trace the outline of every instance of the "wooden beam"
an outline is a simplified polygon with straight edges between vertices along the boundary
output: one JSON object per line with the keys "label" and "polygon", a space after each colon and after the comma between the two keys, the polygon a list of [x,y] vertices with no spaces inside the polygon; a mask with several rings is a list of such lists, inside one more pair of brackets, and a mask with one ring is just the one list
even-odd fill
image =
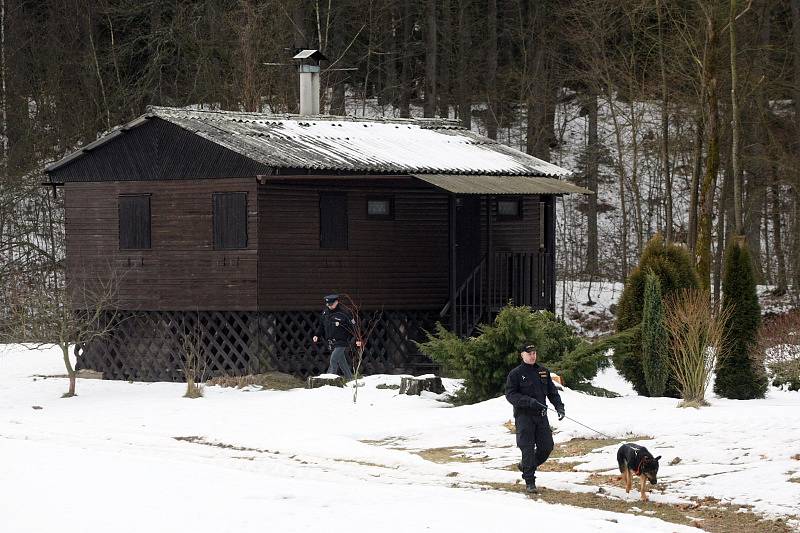
{"label": "wooden beam", "polygon": [[451,321],[451,330],[455,333],[456,325],[456,318],[455,299],[457,287],[457,245],[456,234],[457,222],[456,218],[457,208],[455,195],[449,195],[449,227],[450,261],[450,273],[449,294]]}

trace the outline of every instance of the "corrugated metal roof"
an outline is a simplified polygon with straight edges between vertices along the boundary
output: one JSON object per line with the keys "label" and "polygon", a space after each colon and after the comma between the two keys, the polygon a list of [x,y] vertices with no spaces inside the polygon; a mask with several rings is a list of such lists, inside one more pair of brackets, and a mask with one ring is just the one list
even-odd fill
{"label": "corrugated metal roof", "polygon": [[557,179],[540,177],[508,175],[504,176],[484,175],[420,174],[413,174],[417,178],[449,192],[457,194],[508,195],[537,194],[572,194],[576,193],[593,194],[591,190]]}
{"label": "corrugated metal roof", "polygon": [[[515,175],[562,177],[570,174],[567,170],[461,128],[453,121],[437,119],[365,119],[327,116],[270,115],[266,114],[150,107],[144,117],[163,119],[213,142],[270,167],[371,173],[420,174],[425,173],[448,174]],[[75,153],[45,168],[50,172],[74,160]],[[141,117],[120,129],[131,129],[142,122]],[[105,136],[92,144],[94,148],[107,141]]]}

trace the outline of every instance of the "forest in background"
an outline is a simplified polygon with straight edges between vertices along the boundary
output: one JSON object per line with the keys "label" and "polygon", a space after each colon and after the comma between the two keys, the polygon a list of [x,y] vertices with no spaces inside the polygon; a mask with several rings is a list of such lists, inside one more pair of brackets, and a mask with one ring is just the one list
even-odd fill
{"label": "forest in background", "polygon": [[58,286],[63,256],[61,196],[42,186],[44,165],[95,139],[99,134],[144,113],[146,105],[197,106],[216,109],[292,113],[297,111],[298,76],[290,58],[298,48],[318,48],[331,60],[322,64],[322,108],[329,114],[448,117],[494,139],[571,169],[574,181],[599,193],[582,197],[568,197],[559,202],[559,276],[575,279],[625,279],[648,239],[657,232],[692,249],[704,282],[718,294],[722,253],[732,234],[746,235],[760,282],[774,285],[780,293],[800,286],[800,0],[437,0],[189,0],[172,2],[131,0],[0,0],[0,304],[13,299],[22,286]]}

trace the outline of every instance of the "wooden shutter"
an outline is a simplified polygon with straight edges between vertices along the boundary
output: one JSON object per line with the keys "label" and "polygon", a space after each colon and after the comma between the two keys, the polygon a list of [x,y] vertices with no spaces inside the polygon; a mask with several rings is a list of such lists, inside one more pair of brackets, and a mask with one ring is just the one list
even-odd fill
{"label": "wooden shutter", "polygon": [[213,232],[215,249],[240,249],[247,248],[247,193],[243,192],[233,193],[213,193]]}
{"label": "wooden shutter", "polygon": [[130,249],[151,249],[151,241],[150,195],[127,195],[119,197],[119,246],[120,250]]}
{"label": "wooden shutter", "polygon": [[347,249],[348,245],[348,230],[347,197],[345,193],[329,193],[320,193],[320,247],[330,249]]}

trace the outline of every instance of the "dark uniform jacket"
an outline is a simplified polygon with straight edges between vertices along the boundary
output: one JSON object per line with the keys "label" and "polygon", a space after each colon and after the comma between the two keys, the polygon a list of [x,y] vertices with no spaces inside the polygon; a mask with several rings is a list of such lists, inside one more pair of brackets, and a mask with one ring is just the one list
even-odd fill
{"label": "dark uniform jacket", "polygon": [[537,363],[532,365],[522,363],[508,374],[505,390],[505,395],[507,399],[513,406],[518,445],[532,445],[533,442],[519,442],[521,436],[534,434],[527,429],[540,424],[549,425],[546,414],[545,401],[547,398],[559,413],[564,410],[564,405],[551,378],[549,370],[541,366]]}
{"label": "dark uniform jacket", "polygon": [[332,310],[326,308],[322,311],[319,329],[318,328],[317,336],[326,340],[331,347],[347,347],[350,343],[355,322],[350,314],[339,305],[336,309]]}

